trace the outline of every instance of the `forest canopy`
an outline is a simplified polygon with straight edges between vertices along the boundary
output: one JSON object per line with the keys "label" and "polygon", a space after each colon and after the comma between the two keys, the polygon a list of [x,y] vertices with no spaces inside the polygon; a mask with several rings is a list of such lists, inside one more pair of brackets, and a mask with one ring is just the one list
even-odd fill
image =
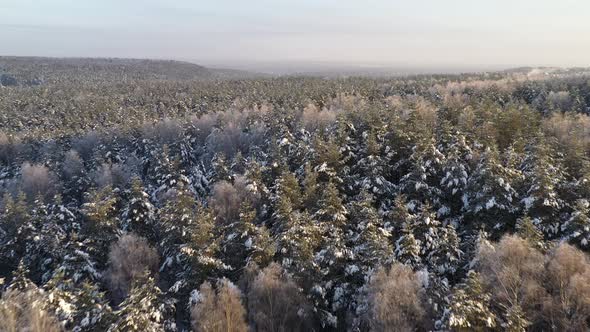
{"label": "forest canopy", "polygon": [[587,331],[590,327],[590,75],[587,69],[523,68],[509,71],[455,75],[421,75],[392,78],[242,77],[218,75],[205,68],[182,63],[111,59],[48,60],[0,58],[0,276],[3,282],[0,303],[0,330],[14,331],[431,331]]}

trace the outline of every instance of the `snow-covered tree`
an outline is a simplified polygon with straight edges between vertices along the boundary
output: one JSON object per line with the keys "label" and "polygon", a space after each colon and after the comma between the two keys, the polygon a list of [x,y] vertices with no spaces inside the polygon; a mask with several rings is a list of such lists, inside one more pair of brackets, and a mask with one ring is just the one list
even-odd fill
{"label": "snow-covered tree", "polygon": [[445,313],[444,319],[449,329],[463,331],[477,331],[495,328],[497,321],[497,317],[491,309],[491,295],[484,290],[479,275],[475,272],[471,271],[468,275],[466,282],[457,286],[454,290],[449,308]]}
{"label": "snow-covered tree", "polygon": [[322,240],[321,235],[321,229],[317,222],[307,212],[299,213],[296,212],[291,215],[292,224],[283,232],[278,235],[277,253],[281,260],[283,266],[300,277],[309,280],[313,276],[314,264],[314,255],[319,249]]}
{"label": "snow-covered tree", "polygon": [[521,201],[523,208],[538,226],[545,236],[551,238],[555,238],[560,235],[561,231],[562,222],[560,214],[565,205],[565,203],[560,196],[560,187],[565,181],[566,175],[561,166],[559,159],[555,157],[549,145],[542,141],[537,143],[534,147],[530,148],[529,155],[522,166],[528,184],[525,188],[525,192]]}
{"label": "snow-covered tree", "polygon": [[224,225],[222,229],[222,237],[220,245],[220,252],[222,256],[222,260],[233,270],[240,270],[249,262],[254,262],[261,266],[266,266],[272,259],[276,250],[276,245],[268,230],[265,225],[257,225],[254,223],[256,216],[256,211],[252,209],[246,204],[242,204],[238,220],[227,225]]}
{"label": "snow-covered tree", "polygon": [[518,198],[517,193],[512,184],[516,179],[518,175],[515,171],[507,168],[501,164],[497,151],[492,148],[487,148],[480,156],[478,160],[477,165],[468,180],[467,188],[463,196],[463,207],[467,221],[471,228],[484,228],[495,238],[507,230],[512,229],[515,218],[515,214],[518,208],[517,202]]}
{"label": "snow-covered tree", "polygon": [[160,271],[173,276],[175,282],[172,288],[175,292],[179,292],[186,295],[188,291],[200,283],[207,274],[217,269],[223,269],[225,265],[216,257],[219,244],[216,238],[214,217],[212,211],[199,203],[188,189],[181,186],[177,190],[173,191],[171,196],[164,206],[159,211],[158,233],[159,241],[159,246],[163,261]]}
{"label": "snow-covered tree", "polygon": [[85,235],[89,246],[92,251],[91,254],[94,255],[99,263],[105,262],[110,243],[115,240],[120,231],[120,222],[117,215],[117,205],[119,200],[116,192],[107,186],[100,190],[92,191],[89,195],[82,207],[82,213],[86,221],[82,230]]}
{"label": "snow-covered tree", "polygon": [[393,260],[393,248],[391,244],[391,232],[385,228],[383,220],[372,205],[374,200],[371,195],[363,191],[357,201],[351,204],[350,211],[350,221],[347,234],[349,245],[352,249],[355,259],[358,264],[350,264],[346,271],[352,276],[358,275],[361,277],[359,281],[363,282],[371,270],[378,266],[385,265]]}
{"label": "snow-covered tree", "polygon": [[574,243],[584,250],[588,250],[590,247],[590,205],[588,201],[584,199],[581,199],[576,202],[575,208],[570,217],[563,226],[566,235],[570,242]]}
{"label": "snow-covered tree", "polygon": [[91,331],[106,330],[114,320],[113,312],[104,293],[100,291],[96,284],[88,282],[84,282],[79,285],[75,285],[71,280],[65,278],[63,272],[58,272],[44,287],[47,293],[48,303],[48,307],[56,316],[64,327],[70,330],[82,332]]}
{"label": "snow-covered tree", "polygon": [[441,151],[446,157],[442,169],[442,178],[440,184],[443,195],[441,199],[441,204],[437,212],[437,217],[442,219],[451,218],[451,220],[459,218],[462,207],[462,197],[467,187],[469,177],[471,172],[470,161],[471,163],[473,153],[464,136],[456,132],[451,138],[448,146],[440,146]]}
{"label": "snow-covered tree", "polygon": [[149,200],[149,196],[145,191],[140,178],[136,177],[131,181],[131,190],[125,194],[129,195],[127,205],[124,209],[121,217],[123,230],[132,231],[145,237],[153,240],[155,237],[154,231],[155,223],[155,208]]}
{"label": "snow-covered tree", "polygon": [[119,309],[115,313],[116,321],[109,327],[108,331],[113,332],[127,332],[136,331],[157,332],[164,331],[165,315],[165,311],[169,310],[162,302],[161,298],[162,294],[161,290],[157,287],[153,278],[146,275],[143,278],[139,278],[134,284],[128,296],[121,304]]}
{"label": "snow-covered tree", "polygon": [[434,140],[427,140],[416,145],[410,158],[411,167],[408,173],[403,176],[400,180],[399,187],[400,193],[406,195],[408,202],[411,211],[415,211],[425,204],[429,202],[434,208],[438,208],[441,203],[442,190],[441,189],[442,169],[445,161],[445,157],[436,147]]}

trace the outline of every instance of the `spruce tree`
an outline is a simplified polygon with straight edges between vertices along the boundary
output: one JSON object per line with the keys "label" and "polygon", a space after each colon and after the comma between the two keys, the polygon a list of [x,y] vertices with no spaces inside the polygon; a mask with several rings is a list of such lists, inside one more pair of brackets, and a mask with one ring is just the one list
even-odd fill
{"label": "spruce tree", "polygon": [[451,302],[448,311],[444,313],[448,328],[459,331],[486,331],[494,328],[497,324],[497,320],[496,316],[491,309],[491,295],[485,291],[482,284],[479,276],[476,272],[470,271],[467,278],[466,282],[456,287],[451,298]]}
{"label": "spruce tree", "polygon": [[131,182],[131,188],[128,193],[128,200],[127,205],[124,209],[122,215],[122,228],[127,231],[131,231],[144,237],[153,240],[155,239],[154,229],[155,223],[155,208],[151,203],[149,199],[149,195],[144,191],[143,184],[140,178],[134,177]]}
{"label": "spruce tree", "polygon": [[161,300],[162,292],[156,285],[154,279],[147,275],[135,282],[127,298],[121,304],[119,309],[115,311],[116,321],[109,328],[108,332],[130,332],[134,331],[141,332],[157,332],[164,331],[164,314],[161,309]]}
{"label": "spruce tree", "polygon": [[562,226],[562,221],[560,218],[560,214],[565,207],[565,203],[560,196],[561,184],[565,182],[566,175],[561,166],[560,160],[556,158],[550,145],[541,139],[535,145],[529,148],[529,154],[522,167],[528,184],[525,188],[525,192],[521,201],[523,206],[523,210],[527,212],[546,237],[553,239],[560,235]]}
{"label": "spruce tree", "polygon": [[517,193],[512,184],[518,176],[515,171],[507,168],[502,165],[499,159],[498,152],[492,148],[487,148],[481,155],[471,176],[469,177],[467,187],[462,199],[466,222],[472,230],[483,229],[490,233],[492,238],[496,239],[507,230],[514,229],[515,214],[518,209],[517,201],[518,197]]}
{"label": "spruce tree", "polygon": [[584,250],[588,250],[590,247],[590,205],[588,201],[584,199],[576,200],[575,210],[571,214],[571,216],[564,225],[566,235],[570,242],[574,243]]}

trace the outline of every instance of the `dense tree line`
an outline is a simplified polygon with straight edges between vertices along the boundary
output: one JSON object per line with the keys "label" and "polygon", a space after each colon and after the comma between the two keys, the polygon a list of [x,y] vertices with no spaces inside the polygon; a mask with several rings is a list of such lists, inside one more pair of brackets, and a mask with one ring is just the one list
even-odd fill
{"label": "dense tree line", "polygon": [[367,331],[472,331],[587,331],[590,326],[590,201],[590,117],[590,77],[583,70],[523,71],[453,76],[421,76],[392,79],[353,78],[328,80],[298,77],[211,81],[133,79],[120,84],[110,80],[81,84],[66,80],[38,86],[0,87],[0,188],[3,193],[0,208],[0,276],[4,282],[0,308],[0,330],[72,331],[323,331],[338,330]]}

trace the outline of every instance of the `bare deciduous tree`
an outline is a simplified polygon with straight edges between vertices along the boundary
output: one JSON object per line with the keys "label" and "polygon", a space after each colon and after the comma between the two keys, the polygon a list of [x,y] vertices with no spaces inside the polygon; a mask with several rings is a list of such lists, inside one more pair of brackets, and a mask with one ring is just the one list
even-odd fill
{"label": "bare deciduous tree", "polygon": [[302,114],[301,121],[305,129],[311,132],[315,131],[322,128],[325,128],[336,121],[336,112],[333,110],[329,110],[325,109],[321,110],[315,105],[310,103],[304,109]]}
{"label": "bare deciduous tree", "polygon": [[302,295],[298,287],[295,283],[278,264],[273,263],[260,272],[253,281],[248,293],[248,303],[249,315],[257,331],[265,332],[280,331],[284,332],[289,331],[297,331],[304,330],[305,322],[305,315],[308,309],[305,299]]}
{"label": "bare deciduous tree", "polygon": [[71,150],[66,153],[62,166],[62,170],[65,178],[70,178],[79,175],[84,169],[84,165],[82,160],[77,151]]}
{"label": "bare deciduous tree", "polygon": [[505,309],[517,306],[521,307],[529,322],[535,322],[540,314],[538,309],[546,297],[546,293],[543,287],[544,261],[543,255],[525,240],[516,236],[504,236],[496,245],[484,241],[478,250],[478,266],[484,285],[490,290],[496,306]]}
{"label": "bare deciduous tree", "polygon": [[45,165],[33,165],[27,162],[22,165],[21,174],[21,188],[30,200],[40,196],[44,198],[49,196],[54,193],[55,189],[56,177]]}
{"label": "bare deciduous tree", "polygon": [[590,262],[587,255],[570,245],[564,243],[555,248],[551,254],[548,261],[546,271],[546,286],[551,298],[544,302],[544,317],[548,320],[548,324],[555,330],[566,331],[588,331],[590,328]]}
{"label": "bare deciduous tree", "polygon": [[250,191],[245,178],[240,176],[235,178],[233,185],[226,181],[221,181],[215,184],[210,200],[210,204],[219,219],[223,222],[227,223],[239,220],[239,215],[242,204],[246,204],[249,206],[254,206],[257,202],[258,198],[257,195]]}
{"label": "bare deciduous tree", "polygon": [[145,239],[133,234],[128,234],[123,236],[115,243],[110,247],[108,266],[106,278],[115,299],[120,299],[126,295],[130,289],[134,280],[142,276],[146,270],[154,274],[157,272],[159,258],[155,249],[150,246]]}
{"label": "bare deciduous tree", "polygon": [[2,296],[0,303],[0,331],[7,332],[18,332],[22,331],[35,332],[58,332],[62,330],[57,319],[45,310],[44,306],[44,302],[37,290],[32,289],[24,291],[20,291],[15,289],[8,289]]}
{"label": "bare deciduous tree", "polygon": [[424,298],[424,291],[421,283],[416,273],[408,266],[398,263],[393,265],[389,271],[382,267],[372,276],[368,286],[368,299],[369,309],[365,318],[369,326],[372,331],[414,331],[422,326],[425,315]]}
{"label": "bare deciduous tree", "polygon": [[191,310],[191,323],[194,331],[199,332],[244,332],[248,331],[248,326],[246,320],[246,311],[242,303],[242,294],[238,288],[226,279],[220,279],[217,284],[217,291],[214,290],[209,282],[203,283],[199,289],[198,300]]}

